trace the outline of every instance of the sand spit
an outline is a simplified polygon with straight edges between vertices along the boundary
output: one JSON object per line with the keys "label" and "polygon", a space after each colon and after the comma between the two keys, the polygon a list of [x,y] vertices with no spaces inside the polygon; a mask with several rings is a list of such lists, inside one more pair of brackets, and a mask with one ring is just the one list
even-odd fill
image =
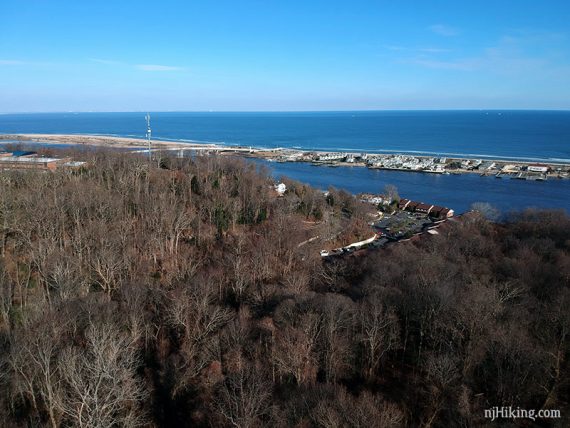
{"label": "sand spit", "polygon": [[[109,136],[70,134],[1,134],[0,140],[10,140],[34,142],[45,143],[77,145],[96,146],[122,148],[139,148],[143,149],[147,147],[147,140],[142,138],[129,138],[125,137]],[[187,148],[198,147],[202,148],[211,147],[219,147],[218,145],[212,144],[204,144],[185,142],[171,142],[156,140],[151,140],[153,148],[178,148],[182,147]]]}

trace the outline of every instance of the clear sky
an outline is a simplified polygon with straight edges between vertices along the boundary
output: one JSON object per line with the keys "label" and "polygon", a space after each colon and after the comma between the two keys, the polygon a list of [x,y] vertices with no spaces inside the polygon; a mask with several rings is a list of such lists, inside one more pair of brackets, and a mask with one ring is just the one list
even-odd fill
{"label": "clear sky", "polygon": [[0,0],[0,112],[54,111],[291,110],[510,108],[570,109],[570,0],[432,0],[428,1],[380,0],[183,0],[113,0]]}

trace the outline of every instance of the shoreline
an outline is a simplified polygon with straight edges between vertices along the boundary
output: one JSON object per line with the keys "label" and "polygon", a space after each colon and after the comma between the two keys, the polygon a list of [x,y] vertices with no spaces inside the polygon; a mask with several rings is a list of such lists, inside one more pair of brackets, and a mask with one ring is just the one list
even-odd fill
{"label": "shoreline", "polygon": [[[147,140],[142,138],[109,136],[89,134],[0,134],[0,141],[4,141],[9,140],[22,142],[45,143],[71,145],[81,145],[99,147],[134,148],[147,148]],[[155,146],[170,148],[183,147],[193,147],[194,145],[202,147],[213,146],[213,144],[173,142],[151,139],[151,143]]]}
{"label": "shoreline", "polygon": [[[544,160],[539,163],[516,158],[504,159],[466,157],[429,156],[409,153],[371,153],[339,152],[286,148],[258,148],[240,145],[233,146],[221,143],[184,142],[166,141],[158,139],[151,139],[152,151],[169,150],[182,150],[214,152],[224,155],[230,154],[262,159],[271,162],[305,162],[317,166],[337,167],[346,166],[393,171],[451,175],[468,174],[478,174],[482,176],[495,176],[499,178],[514,178],[530,180],[545,180],[549,178],[570,178],[570,164]],[[141,138],[85,134],[0,134],[0,142],[7,141],[99,147],[131,149],[139,149],[139,152],[148,152],[148,140]],[[526,172],[529,165],[541,165],[548,168],[548,172]],[[485,164],[494,166],[483,170],[478,167]],[[407,165],[393,163],[400,160],[404,162],[411,162]]]}

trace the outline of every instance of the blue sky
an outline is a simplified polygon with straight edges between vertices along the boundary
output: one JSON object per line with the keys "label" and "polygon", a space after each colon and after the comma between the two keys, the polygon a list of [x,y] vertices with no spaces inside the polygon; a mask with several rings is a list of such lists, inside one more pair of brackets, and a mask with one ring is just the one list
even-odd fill
{"label": "blue sky", "polygon": [[55,111],[186,111],[422,109],[509,108],[570,109],[570,2],[543,0],[413,1],[259,0],[115,1],[1,0],[0,5],[0,112]]}

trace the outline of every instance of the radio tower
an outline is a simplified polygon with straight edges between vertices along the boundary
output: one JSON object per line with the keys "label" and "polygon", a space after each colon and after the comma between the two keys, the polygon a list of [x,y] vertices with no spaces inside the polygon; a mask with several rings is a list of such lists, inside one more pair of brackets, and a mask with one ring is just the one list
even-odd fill
{"label": "radio tower", "polygon": [[151,158],[151,134],[150,119],[150,115],[151,114],[147,113],[145,118],[147,123],[147,128],[146,135],[148,143],[148,151],[149,161]]}

